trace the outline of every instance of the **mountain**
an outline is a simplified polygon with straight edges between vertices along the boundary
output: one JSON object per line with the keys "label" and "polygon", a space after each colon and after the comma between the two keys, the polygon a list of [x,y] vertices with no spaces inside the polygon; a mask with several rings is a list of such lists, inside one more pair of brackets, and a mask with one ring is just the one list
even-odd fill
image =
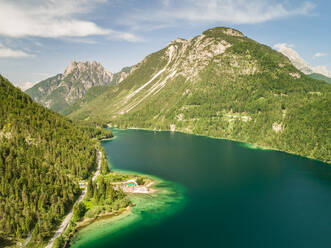
{"label": "mountain", "polygon": [[68,107],[76,101],[84,97],[87,92],[94,87],[99,86],[103,87],[116,84],[125,78],[130,73],[130,67],[124,69],[116,74],[111,73],[104,69],[102,65],[95,61],[91,62],[78,62],[72,61],[65,70],[64,74],[59,74],[40,82],[25,92],[32,97],[35,101],[57,112],[62,112]]}
{"label": "mountain", "polygon": [[324,81],[330,84],[331,84],[331,78],[329,77],[327,77],[321,74],[317,73],[311,73],[313,74],[309,74],[308,76],[315,79]]}
{"label": "mountain", "polygon": [[121,82],[132,72],[133,72],[134,68],[135,67],[128,66],[130,67],[126,67],[122,68],[119,72],[113,74],[113,78],[111,84],[111,85],[115,85]]}
{"label": "mountain", "polygon": [[77,110],[86,104],[87,104],[98,96],[104,93],[109,88],[123,81],[129,74],[135,70],[135,67],[124,67],[121,71],[113,74],[112,82],[110,84],[102,86],[95,86],[86,91],[86,93],[80,98],[73,102],[67,107],[58,112],[64,115],[68,115],[73,112]]}
{"label": "mountain", "polygon": [[169,43],[167,47],[148,56],[135,66],[135,70],[124,80],[69,115],[73,119],[86,119],[109,123],[111,125],[125,128],[132,127],[167,130],[175,130],[190,133],[242,141],[264,147],[276,149],[330,162],[331,136],[328,129],[330,123],[331,85],[308,77],[293,66],[289,59],[280,53],[245,36],[240,32],[230,28],[218,27],[206,31],[202,34],[188,40],[177,39]]}
{"label": "mountain", "polygon": [[307,75],[314,74],[314,73],[319,74],[320,74],[326,77],[331,78],[331,71],[330,71],[324,66],[317,66],[315,67],[311,66],[302,58],[300,56],[294,49],[290,47],[285,43],[280,43],[282,44],[277,44],[273,47],[276,49],[284,55],[289,58],[289,59],[296,68],[301,71]]}
{"label": "mountain", "polygon": [[96,167],[96,141],[91,138],[107,135],[103,129],[98,129],[75,123],[34,102],[30,97],[21,91],[0,75],[0,247],[12,245],[19,241],[23,243],[25,238],[31,237],[28,247],[43,247],[46,241],[50,238],[63,217],[71,208],[75,200],[81,191],[79,185],[80,180],[87,178]]}

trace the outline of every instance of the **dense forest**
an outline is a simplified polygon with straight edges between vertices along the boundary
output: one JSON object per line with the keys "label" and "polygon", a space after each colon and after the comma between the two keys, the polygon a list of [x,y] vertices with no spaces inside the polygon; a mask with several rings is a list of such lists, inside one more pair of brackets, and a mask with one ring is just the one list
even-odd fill
{"label": "dense forest", "polygon": [[103,156],[101,167],[101,175],[98,176],[97,180],[93,181],[91,176],[88,180],[87,190],[87,194],[83,201],[79,203],[74,205],[73,216],[68,226],[64,232],[56,239],[54,243],[53,248],[60,248],[64,246],[69,243],[76,231],[77,225],[81,220],[87,219],[92,220],[101,214],[108,214],[113,213],[126,207],[130,205],[131,203],[127,195],[120,189],[115,189],[111,183],[119,181],[123,181],[128,179],[132,177],[132,175],[124,174],[113,173],[113,172],[108,173],[109,169],[108,164],[105,158]]}
{"label": "dense forest", "polygon": [[31,98],[12,85],[0,75],[0,247],[19,241],[23,243],[27,242],[27,247],[41,247],[51,236],[63,217],[71,208],[76,198],[80,194],[79,181],[88,178],[92,171],[96,169],[96,146],[100,145],[96,139],[111,136],[111,132],[100,128],[95,128],[85,124],[75,123],[33,102]]}

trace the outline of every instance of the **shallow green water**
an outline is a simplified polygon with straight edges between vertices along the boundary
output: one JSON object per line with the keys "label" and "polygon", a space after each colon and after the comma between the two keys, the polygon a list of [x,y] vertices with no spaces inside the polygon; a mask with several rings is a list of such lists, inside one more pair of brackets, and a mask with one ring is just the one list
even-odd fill
{"label": "shallow green water", "polygon": [[111,162],[117,169],[153,175],[163,179],[158,186],[160,193],[153,197],[145,196],[134,197],[133,201],[137,203],[130,213],[111,220],[100,221],[80,231],[74,240],[72,247],[224,247],[330,247],[331,241],[331,165],[280,152],[245,148],[242,143],[177,133],[144,131],[140,130],[114,130],[116,139],[102,143],[106,152],[111,158]]}

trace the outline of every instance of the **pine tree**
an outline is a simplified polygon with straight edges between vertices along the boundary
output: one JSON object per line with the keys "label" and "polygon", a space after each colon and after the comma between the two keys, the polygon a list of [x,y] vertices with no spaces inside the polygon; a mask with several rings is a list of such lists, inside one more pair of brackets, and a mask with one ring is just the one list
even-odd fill
{"label": "pine tree", "polygon": [[93,198],[95,202],[98,202],[99,198],[98,200],[98,189],[96,184],[94,184],[93,187],[94,191],[93,194]]}
{"label": "pine tree", "polygon": [[93,190],[93,186],[92,177],[90,177],[88,182],[87,191],[87,197],[89,198],[93,197],[94,192]]}

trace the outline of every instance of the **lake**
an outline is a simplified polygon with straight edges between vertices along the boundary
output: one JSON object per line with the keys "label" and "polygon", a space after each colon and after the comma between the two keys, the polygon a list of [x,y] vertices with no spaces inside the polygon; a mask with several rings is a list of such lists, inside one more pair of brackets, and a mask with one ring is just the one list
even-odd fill
{"label": "lake", "polygon": [[102,143],[114,170],[132,171],[153,176],[161,182],[157,186],[159,193],[153,196],[134,196],[131,200],[137,204],[130,213],[126,213],[110,220],[99,221],[80,231],[74,238],[71,247],[114,247],[118,248],[135,247],[257,247],[301,247],[330,247],[331,241],[331,165],[278,151],[251,149],[243,143],[180,133],[146,131],[142,130],[122,130],[114,129],[115,139]]}

